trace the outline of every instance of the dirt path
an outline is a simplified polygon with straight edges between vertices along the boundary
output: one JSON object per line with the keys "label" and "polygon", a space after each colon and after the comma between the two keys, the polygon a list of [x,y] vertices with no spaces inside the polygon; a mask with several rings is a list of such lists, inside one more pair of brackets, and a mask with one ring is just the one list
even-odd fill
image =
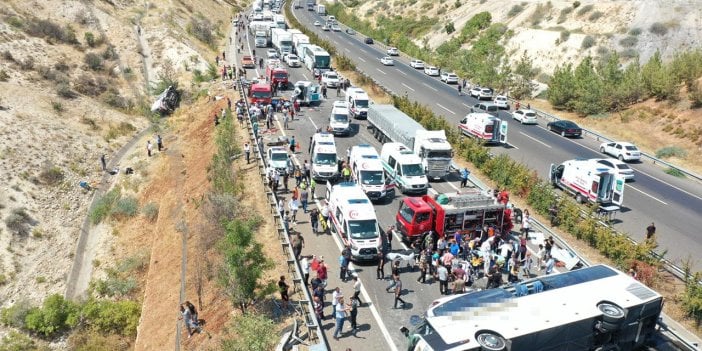
{"label": "dirt path", "polygon": [[[69,299],[75,299],[84,296],[92,276],[93,261],[95,257],[97,247],[103,241],[104,235],[108,233],[104,224],[92,228],[88,215],[86,217],[81,226],[80,232],[76,247],[73,264],[66,285],[66,290],[64,296]],[[149,126],[133,137],[130,141],[123,145],[117,153],[109,158],[108,169],[113,169],[119,165],[125,155],[134,148],[135,144],[139,141],[151,131],[151,127]],[[104,173],[98,188],[94,193],[87,214],[91,212],[99,199],[108,191],[112,188],[119,175],[113,176],[108,173]],[[148,92],[148,87],[150,83],[148,67],[151,65],[150,50],[148,43],[143,37],[143,29],[139,29],[135,28],[135,33],[142,48],[144,63],[144,68],[143,72]]]}

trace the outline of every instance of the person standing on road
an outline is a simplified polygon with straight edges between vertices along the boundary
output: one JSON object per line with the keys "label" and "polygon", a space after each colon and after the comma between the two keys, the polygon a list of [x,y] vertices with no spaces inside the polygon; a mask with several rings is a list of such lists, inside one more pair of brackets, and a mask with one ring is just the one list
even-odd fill
{"label": "person standing on road", "polygon": [[304,213],[307,213],[307,208],[309,195],[308,191],[306,187],[305,187],[301,190],[300,195],[300,202]]}
{"label": "person standing on road", "polygon": [[151,157],[152,149],[152,144],[150,140],[148,140],[147,143],[147,156],[150,157]]}
{"label": "person standing on road", "polygon": [[386,292],[390,292],[391,289],[395,287],[396,283],[396,281],[395,277],[399,277],[400,273],[399,269],[400,261],[398,260],[393,262],[392,267],[392,280],[388,287],[386,288]]}
{"label": "person standing on road", "polygon": [[300,262],[301,269],[303,274],[303,283],[306,288],[309,284],[309,276],[310,264],[307,256],[304,256]]}
{"label": "person standing on road", "polygon": [[460,85],[457,86],[458,94],[460,96],[462,96],[462,86]]}
{"label": "person standing on road", "polygon": [[656,229],[655,224],[653,221],[646,229],[646,240],[648,240],[652,239],[655,235]]}
{"label": "person standing on road", "polygon": [[336,96],[338,97],[340,94],[340,83],[336,85]]}
{"label": "person standing on road", "polygon": [[287,283],[285,281],[285,276],[281,275],[279,280],[277,284],[278,284],[279,290],[281,297],[282,302],[282,306],[283,310],[288,308],[289,297],[288,293],[289,287]]}
{"label": "person standing on road", "polygon": [[159,152],[161,152],[163,148],[163,144],[162,137],[159,135],[157,135],[157,147]]}
{"label": "person standing on road", "polygon": [[327,275],[327,267],[325,263],[323,257],[320,261],[319,266],[317,269],[316,274],[317,272],[317,276],[322,282],[322,286],[326,288],[328,276]]}
{"label": "person standing on road", "polygon": [[362,303],[360,299],[361,287],[361,283],[357,275],[354,275],[352,279],[353,279],[353,285],[354,293],[351,299],[352,301],[355,300],[357,301],[359,305]]}
{"label": "person standing on road", "polygon": [[349,314],[350,321],[351,327],[351,331],[354,337],[356,336],[357,330],[357,320],[358,308],[360,304],[360,300],[352,298],[348,304],[347,305],[346,310]]}
{"label": "person standing on road", "polygon": [[342,282],[346,282],[346,281],[348,270],[349,261],[347,257],[346,252],[349,248],[347,246],[342,252],[339,257],[340,271],[339,278]]}
{"label": "person standing on road", "polygon": [[103,172],[104,171],[106,171],[106,156],[105,154],[101,154],[100,159],[101,164]]}
{"label": "person standing on road", "polygon": [[251,163],[250,162],[250,150],[251,152],[250,145],[247,143],[245,143],[244,147],[244,151],[247,164]]}
{"label": "person standing on road", "polygon": [[384,266],[386,262],[384,251],[383,253],[382,250],[378,252],[378,263],[376,271],[377,279],[381,280],[385,278],[384,271]]}
{"label": "person standing on road", "polygon": [[438,264],[440,265],[437,268],[437,276],[439,281],[440,295],[444,295],[448,294],[448,271],[446,267],[442,264]]}
{"label": "person standing on road", "polygon": [[313,232],[313,233],[318,234],[318,226],[319,216],[319,212],[317,208],[315,208],[310,211],[310,222]]}
{"label": "person standing on road", "polygon": [[419,267],[420,271],[420,275],[417,279],[417,282],[425,283],[426,281],[426,276],[428,268],[428,262],[427,253],[425,252],[421,252],[420,254]]}
{"label": "person standing on road", "polygon": [[399,275],[396,275],[395,277],[394,306],[396,310],[398,301],[402,303],[401,307],[404,308],[406,303],[401,297],[403,288],[401,280]]}
{"label": "person standing on road", "polygon": [[460,187],[463,188],[467,186],[467,183],[469,178],[470,172],[467,168],[463,168],[461,171],[461,180]]}
{"label": "person standing on road", "polygon": [[335,305],[334,311],[335,311],[336,324],[336,328],[333,336],[335,340],[339,340],[339,334],[341,334],[346,317],[346,312],[344,300],[343,296],[339,296],[339,301]]}
{"label": "person standing on road", "polygon": [[292,246],[294,254],[296,259],[300,259],[301,252],[304,247],[305,243],[304,238],[301,233],[300,234],[299,232],[292,236]]}

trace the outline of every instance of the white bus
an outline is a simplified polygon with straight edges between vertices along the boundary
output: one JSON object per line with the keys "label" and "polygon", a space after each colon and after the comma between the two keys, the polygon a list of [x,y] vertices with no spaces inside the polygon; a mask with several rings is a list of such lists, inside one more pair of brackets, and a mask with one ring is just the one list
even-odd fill
{"label": "white bus", "polygon": [[327,51],[320,47],[316,45],[308,45],[304,47],[304,53],[300,55],[304,58],[305,66],[312,72],[316,75],[321,74],[326,71],[330,70],[330,55]]}
{"label": "white bus", "polygon": [[626,274],[605,265],[598,265],[563,273],[538,277],[514,285],[446,297],[436,300],[428,310],[424,319],[411,331],[403,327],[402,332],[408,337],[410,344],[408,349],[418,351],[441,350],[460,351],[476,351],[480,350],[505,351],[537,350],[542,351],[601,351],[610,350],[627,351],[641,348],[654,332],[662,309],[663,300],[662,296]]}

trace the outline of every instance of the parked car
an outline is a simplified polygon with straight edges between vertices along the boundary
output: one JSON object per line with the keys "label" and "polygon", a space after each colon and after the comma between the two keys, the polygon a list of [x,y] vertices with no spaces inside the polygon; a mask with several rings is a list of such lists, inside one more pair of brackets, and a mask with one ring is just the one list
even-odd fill
{"label": "parked car", "polygon": [[365,45],[366,44],[372,45],[374,42],[372,38],[370,37],[366,37],[364,41]]}
{"label": "parked car", "polygon": [[458,77],[456,74],[449,72],[442,72],[440,76],[440,80],[448,84],[457,84],[458,82]]}
{"label": "parked car", "polygon": [[340,25],[339,27],[337,24],[333,24],[332,26],[331,24],[331,30],[337,32],[341,31]]}
{"label": "parked car", "polygon": [[393,47],[389,47],[387,50],[387,55],[392,56],[399,56],[399,50],[397,48]]}
{"label": "parked car", "polygon": [[272,168],[276,170],[280,175],[284,175],[286,173],[288,162],[288,156],[286,148],[281,146],[270,147],[267,151],[267,164],[269,169]]}
{"label": "parked car", "polygon": [[613,169],[616,173],[620,175],[626,180],[634,180],[635,175],[633,170],[625,163],[619,160],[612,158],[605,159],[597,159],[597,163],[604,165]]}
{"label": "parked car", "polygon": [[348,28],[344,31],[348,34],[351,35],[355,35],[356,32],[353,29],[349,28]]}
{"label": "parked car", "polygon": [[492,89],[486,88],[481,88],[477,98],[480,100],[484,100],[482,99],[488,100],[492,99],[493,95],[493,93]]}
{"label": "parked car", "polygon": [[335,71],[327,71],[322,74],[321,82],[322,84],[326,84],[327,87],[332,88],[336,87],[339,83],[341,78],[340,77]]}
{"label": "parked car", "polygon": [[321,26],[321,22],[320,21],[316,21],[312,24],[315,26]]}
{"label": "parked car", "polygon": [[472,107],[470,108],[471,112],[479,112],[488,113],[494,116],[498,116],[499,110],[498,106],[493,103],[489,102],[482,102],[476,104]]}
{"label": "parked car", "polygon": [[483,89],[479,86],[473,86],[470,90],[469,95],[470,93],[470,96],[478,98],[480,95],[481,89]]}
{"label": "parked car", "polygon": [[394,61],[391,57],[387,56],[383,57],[380,60],[383,65],[390,66],[394,65]]}
{"label": "parked car", "polygon": [[410,61],[410,67],[417,69],[424,69],[425,66],[423,61],[422,60],[414,59]]}
{"label": "parked car", "polygon": [[323,25],[321,29],[324,31],[328,31],[330,30],[328,26],[326,24],[324,25]]}
{"label": "parked car", "polygon": [[424,69],[424,73],[430,76],[439,76],[439,71],[437,67],[433,66],[426,66]]}
{"label": "parked car", "polygon": [[537,114],[532,110],[521,109],[513,112],[512,115],[513,119],[518,121],[522,124],[537,124]]}
{"label": "parked car", "polygon": [[288,65],[290,67],[300,67],[301,65],[301,63],[298,56],[294,54],[287,54],[285,57],[285,61]]}
{"label": "parked car", "polygon": [[279,57],[277,51],[274,49],[268,49],[266,53],[267,55],[267,59],[278,59]]}
{"label": "parked car", "polygon": [[639,161],[641,156],[639,149],[634,145],[630,143],[626,142],[611,142],[609,143],[604,143],[600,145],[600,151],[603,153],[608,154],[622,161]]}
{"label": "parked car", "polygon": [[582,134],[582,128],[575,123],[571,121],[565,120],[559,120],[557,121],[549,122],[547,125],[547,129],[554,132],[558,133],[565,137],[567,136],[576,137],[580,137]]}
{"label": "parked car", "polygon": [[493,101],[500,109],[505,109],[509,110],[510,108],[508,98],[502,95],[496,95]]}

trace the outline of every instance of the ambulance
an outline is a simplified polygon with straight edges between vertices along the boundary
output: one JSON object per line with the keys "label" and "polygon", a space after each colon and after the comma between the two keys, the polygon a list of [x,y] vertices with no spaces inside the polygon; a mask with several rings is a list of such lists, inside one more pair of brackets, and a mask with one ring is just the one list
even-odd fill
{"label": "ambulance", "polygon": [[415,154],[402,143],[385,143],[381,150],[381,160],[386,176],[392,180],[402,193],[425,193],[428,189],[428,181],[421,158]]}
{"label": "ambulance", "polygon": [[379,155],[375,148],[368,144],[362,144],[351,147],[349,154],[349,161],[352,172],[352,176],[355,182],[359,184],[365,193],[371,201],[381,200],[389,195],[389,191],[393,187],[385,176],[383,166]]}
{"label": "ambulance", "polygon": [[459,122],[458,129],[464,135],[482,140],[488,144],[507,144],[507,138],[508,122],[500,119],[487,113],[469,113]]}
{"label": "ambulance", "polygon": [[369,261],[376,260],[382,247],[382,240],[380,236],[380,229],[373,205],[359,184],[351,182],[344,182],[334,185],[327,183],[326,190],[326,198],[329,205],[332,235],[338,235],[344,245],[350,248],[352,261]]}
{"label": "ambulance", "polygon": [[553,185],[573,194],[579,203],[587,202],[600,204],[602,206],[621,206],[623,199],[623,195],[625,182],[625,178],[609,167],[597,162],[597,159],[575,159],[566,161],[559,165],[551,164],[550,169],[550,180]]}
{"label": "ambulance", "polygon": [[337,151],[333,135],[326,132],[315,133],[313,137],[311,148],[312,148],[311,161],[311,175],[315,180],[332,181],[338,177],[339,173],[337,163]]}

